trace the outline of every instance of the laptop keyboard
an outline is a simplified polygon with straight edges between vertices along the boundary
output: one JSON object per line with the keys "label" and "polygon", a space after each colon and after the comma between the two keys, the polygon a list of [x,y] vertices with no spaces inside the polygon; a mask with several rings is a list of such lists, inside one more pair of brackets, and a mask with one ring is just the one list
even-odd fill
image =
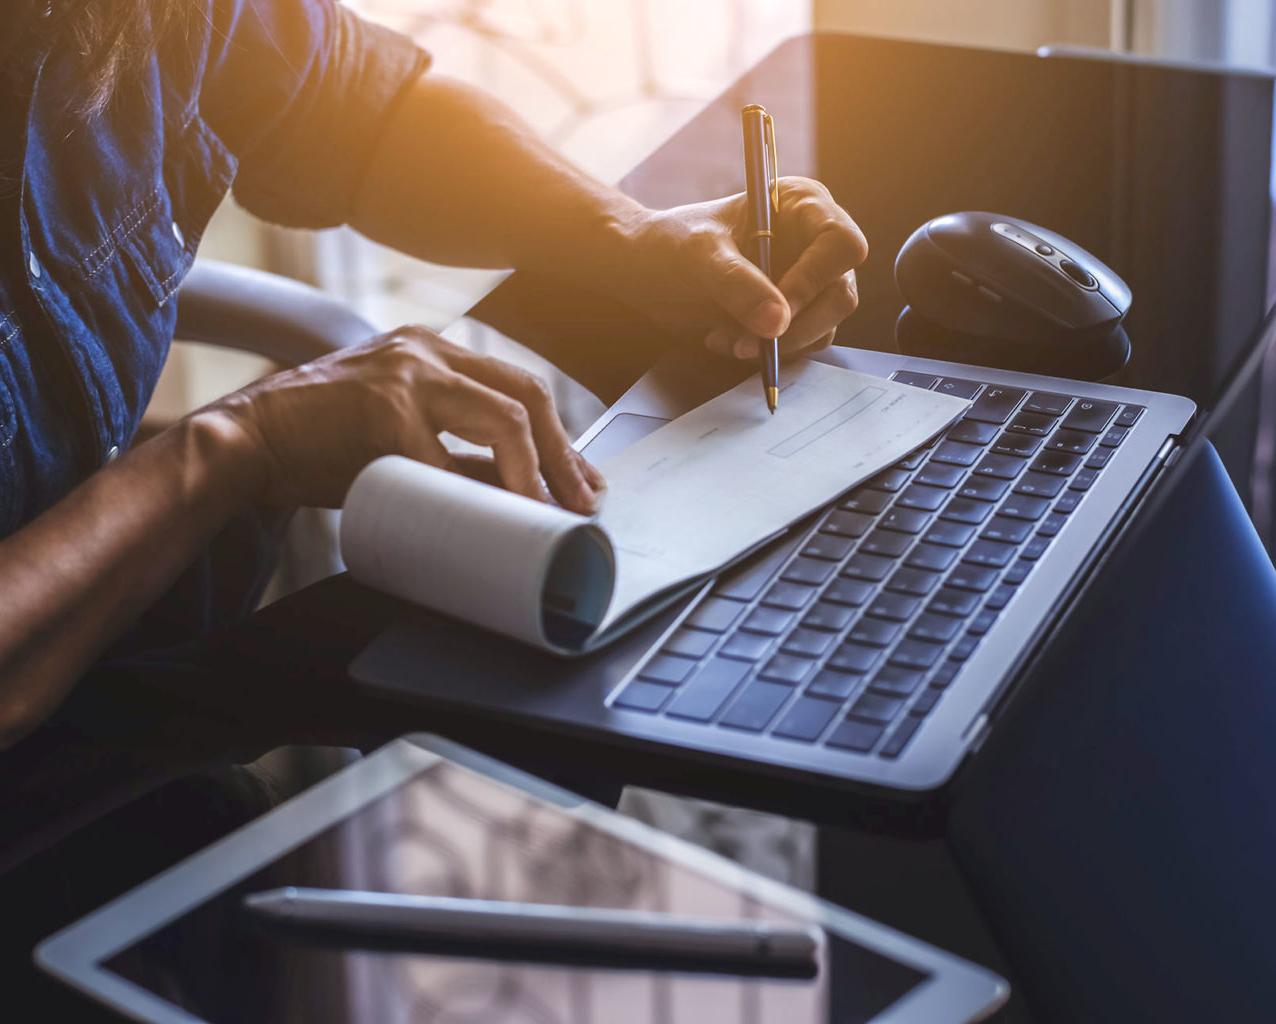
{"label": "laptop keyboard", "polygon": [[893,380],[974,400],[964,417],[927,445],[847,494],[771,547],[723,576],[615,697],[613,707],[889,759],[898,757],[940,701],[1142,414],[1143,407],[898,370]]}

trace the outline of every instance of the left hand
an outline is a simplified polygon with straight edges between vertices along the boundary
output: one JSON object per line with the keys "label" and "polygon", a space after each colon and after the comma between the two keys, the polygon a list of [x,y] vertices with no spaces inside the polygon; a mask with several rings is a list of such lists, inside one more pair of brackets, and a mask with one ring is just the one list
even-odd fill
{"label": "left hand", "polygon": [[661,211],[645,210],[625,226],[625,258],[612,280],[603,280],[603,289],[650,315],[677,334],[695,337],[713,352],[746,360],[757,359],[760,338],[780,337],[782,356],[818,350],[831,344],[837,328],[859,305],[855,269],[867,258],[868,246],[861,230],[821,183],[804,177],[780,178],[780,211],[775,221],[774,269],[777,281],[773,283],[751,262],[747,240],[748,218],[745,194]]}

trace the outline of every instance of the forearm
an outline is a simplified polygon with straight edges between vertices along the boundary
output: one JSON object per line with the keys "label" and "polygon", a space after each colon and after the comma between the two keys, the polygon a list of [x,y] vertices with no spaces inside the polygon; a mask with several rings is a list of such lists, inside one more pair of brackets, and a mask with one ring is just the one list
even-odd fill
{"label": "forearm", "polygon": [[147,607],[159,597],[236,510],[250,502],[261,485],[250,443],[230,421],[215,412],[191,417],[129,453],[88,480],[64,500],[0,544],[0,747],[10,746],[50,714],[89,664]]}
{"label": "forearm", "polygon": [[375,240],[427,260],[464,266],[560,269],[563,276],[577,281],[589,267],[614,260],[627,225],[643,208],[617,190],[591,178],[553,150],[507,107],[480,91],[441,76],[424,75],[399,103],[373,154],[355,206],[352,225]]}

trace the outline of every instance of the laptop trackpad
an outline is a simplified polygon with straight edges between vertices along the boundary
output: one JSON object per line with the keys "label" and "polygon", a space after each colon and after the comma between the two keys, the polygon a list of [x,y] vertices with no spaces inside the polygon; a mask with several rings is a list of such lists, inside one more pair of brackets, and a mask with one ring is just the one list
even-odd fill
{"label": "laptop trackpad", "polygon": [[666,418],[629,413],[619,413],[613,417],[597,435],[591,439],[582,451],[592,463],[599,464],[614,456],[669,422]]}

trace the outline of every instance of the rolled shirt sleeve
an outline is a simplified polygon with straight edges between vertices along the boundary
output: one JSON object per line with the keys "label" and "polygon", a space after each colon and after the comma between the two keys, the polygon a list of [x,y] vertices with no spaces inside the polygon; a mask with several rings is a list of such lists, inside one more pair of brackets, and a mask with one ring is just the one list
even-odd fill
{"label": "rolled shirt sleeve", "polygon": [[393,108],[404,92],[429,67],[430,57],[407,37],[361,18],[335,0],[210,0],[211,20],[200,100],[202,116],[239,161],[234,195],[251,213],[273,222],[296,227],[328,227],[346,222],[373,150]]}

